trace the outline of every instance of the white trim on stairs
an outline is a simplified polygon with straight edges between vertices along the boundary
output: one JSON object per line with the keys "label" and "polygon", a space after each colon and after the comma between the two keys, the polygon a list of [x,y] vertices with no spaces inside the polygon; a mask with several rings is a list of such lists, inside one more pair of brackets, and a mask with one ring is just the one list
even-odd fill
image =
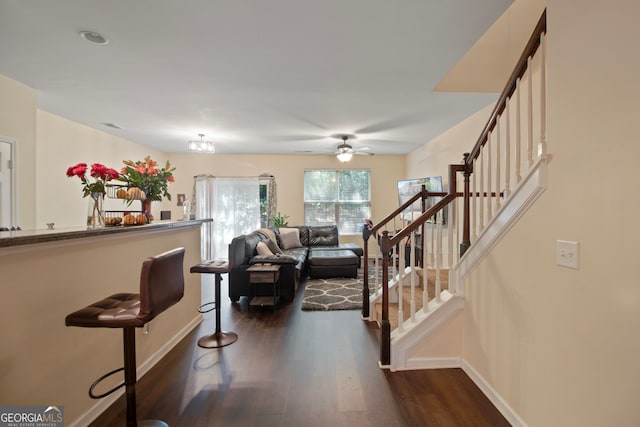
{"label": "white trim on stairs", "polygon": [[546,188],[546,172],[549,155],[541,155],[534,164],[528,174],[497,213],[477,239],[451,270],[450,274],[451,288],[464,295],[464,280],[530,207]]}
{"label": "white trim on stairs", "polygon": [[[446,290],[441,293],[441,302],[439,303],[434,300],[429,302],[429,310],[426,314],[421,310],[416,314],[414,323],[409,320],[404,323],[403,332],[398,332],[397,329],[391,332],[391,361],[390,368],[392,371],[414,369],[426,369],[430,368],[441,367],[445,359],[409,359],[409,353],[419,343],[430,335],[449,319],[459,311],[464,309],[464,298],[460,295],[452,294]],[[448,364],[452,361],[450,359],[446,359]]]}

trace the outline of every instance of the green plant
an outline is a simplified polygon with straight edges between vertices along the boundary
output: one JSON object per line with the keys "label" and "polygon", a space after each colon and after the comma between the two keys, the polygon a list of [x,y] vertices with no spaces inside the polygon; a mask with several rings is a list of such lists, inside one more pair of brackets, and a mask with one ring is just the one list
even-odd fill
{"label": "green plant", "polygon": [[278,211],[277,215],[271,218],[271,222],[274,227],[280,227],[289,225],[287,220],[289,217],[288,215],[284,215],[279,212]]}
{"label": "green plant", "polygon": [[171,201],[171,196],[167,190],[168,183],[175,182],[172,173],[176,168],[171,168],[169,161],[167,161],[165,167],[160,169],[156,166],[159,164],[148,156],[142,161],[138,161],[134,162],[130,160],[122,161],[126,166],[122,168],[119,180],[125,182],[129,185],[141,189],[145,194],[147,200],[156,201],[161,201],[163,196]]}

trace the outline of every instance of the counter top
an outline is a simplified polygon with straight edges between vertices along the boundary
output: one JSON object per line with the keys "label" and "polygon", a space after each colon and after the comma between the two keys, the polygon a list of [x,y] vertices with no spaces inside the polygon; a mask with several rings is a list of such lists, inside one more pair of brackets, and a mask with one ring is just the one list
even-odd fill
{"label": "counter top", "polygon": [[122,233],[133,233],[142,231],[146,231],[188,227],[194,226],[213,221],[212,219],[198,219],[200,220],[176,221],[167,220],[154,221],[149,224],[138,226],[120,226],[93,228],[81,227],[68,227],[50,230],[49,229],[31,230],[9,231],[0,232],[0,248],[4,248],[74,239],[78,239],[106,235],[112,235]]}

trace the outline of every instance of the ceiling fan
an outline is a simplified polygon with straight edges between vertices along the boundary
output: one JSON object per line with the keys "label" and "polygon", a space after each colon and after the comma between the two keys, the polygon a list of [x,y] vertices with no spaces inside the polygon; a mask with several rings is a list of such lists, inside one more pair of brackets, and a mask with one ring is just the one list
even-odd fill
{"label": "ceiling fan", "polygon": [[337,134],[331,136],[342,140],[342,143],[338,145],[337,149],[334,153],[338,159],[342,162],[347,162],[351,159],[353,155],[366,155],[371,156],[375,153],[368,151],[363,151],[367,148],[363,148],[361,152],[361,150],[356,150],[350,145],[347,142],[350,138],[353,139],[356,137],[354,135],[344,134]]}

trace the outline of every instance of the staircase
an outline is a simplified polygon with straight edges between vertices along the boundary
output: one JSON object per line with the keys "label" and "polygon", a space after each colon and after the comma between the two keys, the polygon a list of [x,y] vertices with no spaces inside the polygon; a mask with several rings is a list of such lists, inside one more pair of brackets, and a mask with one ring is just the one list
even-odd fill
{"label": "staircase", "polygon": [[[365,262],[362,318],[377,322],[381,330],[380,367],[393,370],[461,366],[461,338],[465,279],[544,191],[548,158],[546,142],[546,74],[545,53],[546,11],[540,19],[478,140],[460,164],[449,165],[448,192],[431,192],[424,186],[409,200],[376,224],[372,224],[363,230]],[[369,269],[374,269],[373,280],[369,279]],[[424,287],[425,271],[428,279]],[[374,250],[369,254],[370,243]]]}

